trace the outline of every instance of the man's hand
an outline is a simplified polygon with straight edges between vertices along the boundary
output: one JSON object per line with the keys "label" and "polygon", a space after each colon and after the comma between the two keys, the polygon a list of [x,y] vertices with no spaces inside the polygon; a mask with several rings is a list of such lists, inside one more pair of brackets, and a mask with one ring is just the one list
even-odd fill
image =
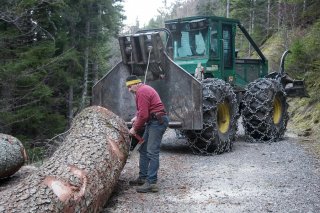
{"label": "man's hand", "polygon": [[131,135],[135,135],[136,133],[136,132],[133,127],[129,130],[129,134]]}
{"label": "man's hand", "polygon": [[132,124],[136,121],[137,117],[136,116],[131,119]]}

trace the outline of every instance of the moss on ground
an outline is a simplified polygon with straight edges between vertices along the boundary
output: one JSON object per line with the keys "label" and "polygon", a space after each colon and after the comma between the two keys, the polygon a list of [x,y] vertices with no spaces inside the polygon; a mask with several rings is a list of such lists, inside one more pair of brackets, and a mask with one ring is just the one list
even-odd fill
{"label": "moss on ground", "polygon": [[316,103],[309,106],[309,98],[304,98],[302,99],[294,99],[289,101],[290,108],[289,106],[290,119],[288,124],[288,128],[299,136],[300,136],[301,140],[299,140],[305,147],[306,149],[310,151],[314,154],[320,159],[320,120],[319,122],[320,114],[320,103]]}
{"label": "moss on ground", "polygon": [[298,135],[303,137],[302,143],[309,146],[311,151],[317,155],[320,158],[320,104],[320,76],[317,70],[310,70],[305,73],[305,82],[309,96],[309,98],[296,98],[289,101],[289,111],[291,116],[288,128],[294,131]]}

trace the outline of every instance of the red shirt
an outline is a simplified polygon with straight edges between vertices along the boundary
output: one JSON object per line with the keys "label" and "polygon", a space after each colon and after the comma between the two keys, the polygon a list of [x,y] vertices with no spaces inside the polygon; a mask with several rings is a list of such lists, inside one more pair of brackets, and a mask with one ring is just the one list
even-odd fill
{"label": "red shirt", "polygon": [[151,113],[156,112],[164,111],[164,106],[158,94],[155,89],[154,89],[150,86],[143,84],[139,86],[136,92],[136,99],[135,97],[136,102],[137,112],[136,117],[137,117],[133,127],[136,131],[142,128],[144,125],[149,119]]}

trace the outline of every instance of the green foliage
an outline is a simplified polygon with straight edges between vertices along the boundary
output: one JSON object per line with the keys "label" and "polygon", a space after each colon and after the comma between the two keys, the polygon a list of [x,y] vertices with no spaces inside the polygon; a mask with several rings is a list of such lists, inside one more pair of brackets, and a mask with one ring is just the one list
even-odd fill
{"label": "green foliage", "polygon": [[293,43],[291,47],[292,53],[287,63],[289,68],[290,72],[297,76],[304,78],[307,86],[310,97],[308,100],[308,105],[312,105],[319,102],[320,100],[319,92],[320,88],[320,81],[319,77],[320,67],[320,55],[319,51],[320,45],[319,39],[320,31],[320,21],[316,22],[308,32],[302,37],[297,37]]}
{"label": "green foliage", "polygon": [[307,0],[307,6],[306,10],[302,15],[302,19],[300,21],[301,25],[308,25],[312,24],[317,21],[320,17],[320,9],[319,11],[320,5],[320,1],[318,0]]}
{"label": "green foliage", "polygon": [[309,32],[301,38],[302,37],[297,37],[292,44],[290,48],[292,52],[291,56],[290,56],[288,61],[288,65],[293,72],[300,74],[304,74],[308,72],[319,72],[320,56],[319,50],[320,46],[319,35],[320,37],[320,21],[313,25]]}
{"label": "green foliage", "polygon": [[88,82],[89,81],[88,91],[89,97],[94,76],[91,64],[97,64],[98,74],[103,75],[108,67],[107,60],[109,49],[108,42],[112,36],[117,35],[122,25],[123,15],[121,0],[92,0],[88,1],[64,0],[43,1],[29,0],[5,0],[0,6],[0,93],[0,132],[10,134],[22,139],[31,155],[40,157],[42,147],[35,148],[35,141],[44,141],[65,130],[69,125],[68,116],[73,113],[79,108],[81,97],[83,93],[83,83],[85,62],[84,49],[89,48]]}
{"label": "green foliage", "polygon": [[[298,34],[290,48],[293,53],[289,55],[287,63],[288,71],[291,75],[294,75],[304,79],[306,84],[308,93],[310,97],[299,100],[292,100],[290,109],[292,114],[292,124],[291,128],[295,130],[298,133],[303,135],[305,131],[308,131],[311,136],[318,139],[320,135],[319,127],[320,129],[320,97],[319,93],[320,87],[320,79],[319,75],[320,71],[320,55],[319,51],[320,45],[319,39],[320,33],[320,20],[319,20],[308,29],[303,30],[307,33]],[[320,153],[319,145],[316,149]]]}
{"label": "green foliage", "polygon": [[225,6],[224,8],[225,3],[224,1],[218,0],[202,0],[204,1],[199,1],[199,3],[197,6],[198,15],[215,16],[224,16],[225,12]]}
{"label": "green foliage", "polygon": [[[15,54],[15,59],[7,63],[2,67],[2,71],[0,74],[0,88],[3,90],[10,89],[10,94],[6,97],[2,99],[3,105],[9,107],[9,109],[2,108],[0,115],[0,119],[14,135],[22,131],[19,126],[28,127],[23,131],[33,133],[28,136],[35,137],[38,135],[33,131],[44,124],[38,123],[44,115],[39,108],[48,105],[50,98],[53,93],[53,89],[46,84],[46,79],[48,75],[48,71],[46,65],[48,63],[54,52],[54,48],[51,43],[43,42],[33,44],[31,48],[17,48]],[[49,112],[46,108],[43,112],[47,113]],[[31,127],[30,130],[27,128]]]}
{"label": "green foliage", "polygon": [[300,39],[298,39],[292,44],[290,49],[291,49],[292,54],[288,58],[288,64],[292,64],[291,67],[291,72],[300,73],[304,73],[306,70],[306,63],[308,60],[308,59],[305,47],[303,43]]}
{"label": "green foliage", "polygon": [[37,147],[31,148],[29,147],[25,147],[27,153],[28,159],[27,164],[42,163],[45,156],[44,157],[45,152],[45,148],[41,147]]}
{"label": "green foliage", "polygon": [[154,18],[153,18],[150,20],[148,25],[147,28],[159,28],[163,27],[164,23],[164,20],[162,18],[158,17]]}

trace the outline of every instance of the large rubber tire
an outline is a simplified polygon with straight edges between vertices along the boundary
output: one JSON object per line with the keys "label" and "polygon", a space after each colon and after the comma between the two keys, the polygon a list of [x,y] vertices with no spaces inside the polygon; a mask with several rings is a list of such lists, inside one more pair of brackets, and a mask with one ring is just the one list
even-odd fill
{"label": "large rubber tire", "polygon": [[285,132],[288,120],[288,105],[286,101],[286,95],[283,87],[280,82],[273,79],[262,78],[248,84],[247,88],[242,100],[241,112],[243,119],[243,124],[248,141],[253,142],[271,142],[281,140]]}
{"label": "large rubber tire", "polygon": [[231,150],[236,131],[238,107],[236,96],[231,85],[219,79],[208,78],[202,81],[203,89],[203,130],[191,130],[185,131],[185,135],[187,136],[189,145],[195,154],[209,155],[222,153]]}

